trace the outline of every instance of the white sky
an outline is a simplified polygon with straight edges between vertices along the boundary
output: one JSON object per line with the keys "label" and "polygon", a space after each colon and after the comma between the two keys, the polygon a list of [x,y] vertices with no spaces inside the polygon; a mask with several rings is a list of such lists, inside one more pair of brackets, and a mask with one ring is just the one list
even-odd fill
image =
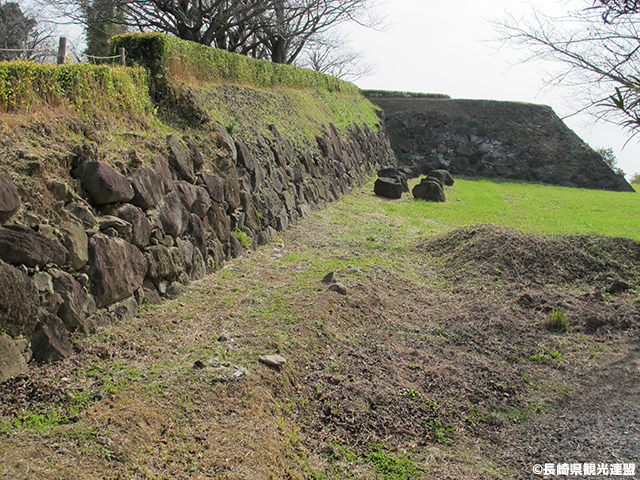
{"label": "white sky", "polygon": [[[574,112],[570,104],[577,93],[568,89],[545,88],[545,70],[553,69],[553,64],[533,63],[522,64],[518,61],[524,54],[506,46],[499,50],[496,42],[488,42],[498,35],[489,21],[503,19],[508,12],[518,18],[531,10],[531,3],[520,0],[459,0],[452,2],[421,0],[387,0],[385,9],[390,27],[382,32],[359,28],[350,30],[353,48],[365,51],[369,60],[376,65],[376,73],[355,82],[360,88],[439,93],[444,93],[456,98],[505,100],[529,102],[550,105],[561,118]],[[618,159],[618,165],[629,175],[640,171],[640,147],[637,140],[632,140],[622,149],[629,136],[619,127],[602,122],[596,124],[590,115],[579,115],[565,119],[565,123],[594,148],[613,148]],[[589,3],[587,0],[536,0],[532,2],[538,10],[548,14],[557,15]]]}

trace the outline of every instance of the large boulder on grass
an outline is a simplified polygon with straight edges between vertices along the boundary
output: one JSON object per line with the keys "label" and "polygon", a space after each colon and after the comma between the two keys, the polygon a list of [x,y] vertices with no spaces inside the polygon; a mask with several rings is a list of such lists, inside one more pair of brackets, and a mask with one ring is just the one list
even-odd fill
{"label": "large boulder on grass", "polygon": [[413,188],[412,193],[415,199],[424,200],[434,202],[446,202],[446,197],[441,184],[428,178],[424,178],[421,182]]}
{"label": "large boulder on grass", "polygon": [[379,177],[376,181],[374,185],[374,193],[379,196],[392,199],[397,199],[401,198],[404,189],[403,188],[402,182],[399,178]]}
{"label": "large boulder on grass", "polygon": [[454,180],[449,171],[442,169],[435,169],[437,170],[432,170],[428,173],[428,177],[434,177],[438,179],[443,185],[450,186],[454,185]]}
{"label": "large boulder on grass", "polygon": [[402,184],[403,192],[409,192],[410,190],[408,184],[408,179],[407,175],[398,168],[392,167],[386,167],[378,170],[378,177],[397,179],[399,179]]}

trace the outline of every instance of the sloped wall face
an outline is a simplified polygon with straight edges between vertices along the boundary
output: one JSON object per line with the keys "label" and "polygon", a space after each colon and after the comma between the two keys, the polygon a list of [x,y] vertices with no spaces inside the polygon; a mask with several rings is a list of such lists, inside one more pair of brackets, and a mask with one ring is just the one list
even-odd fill
{"label": "sloped wall face", "polygon": [[560,120],[550,107],[523,103],[469,100],[410,98],[371,98],[370,100],[385,110],[388,132],[400,165],[420,165],[426,170],[444,168],[457,175],[503,178],[544,183],[562,186],[634,192],[623,176],[615,174],[599,155],[586,144]]}
{"label": "sloped wall face", "polygon": [[[69,332],[88,332],[104,322],[133,317],[143,302],[157,303],[183,294],[186,285],[254,247],[268,243],[277,232],[285,229],[306,215],[343,196],[372,175],[381,166],[396,162],[384,132],[356,125],[341,133],[331,125],[324,126],[313,144],[295,145],[272,126],[267,140],[254,129],[252,135],[236,141],[222,125],[217,124],[211,136],[216,145],[207,145],[200,139],[170,135],[150,164],[133,160],[128,164],[105,162],[95,146],[86,143],[75,151],[69,166],[72,182],[49,182],[58,199],[56,216],[45,218],[34,216],[9,178],[0,174],[0,219],[0,307],[0,330],[14,339],[13,347],[0,351],[0,381],[26,366],[24,359],[58,360],[70,354]],[[9,362],[7,350],[17,357]]]}

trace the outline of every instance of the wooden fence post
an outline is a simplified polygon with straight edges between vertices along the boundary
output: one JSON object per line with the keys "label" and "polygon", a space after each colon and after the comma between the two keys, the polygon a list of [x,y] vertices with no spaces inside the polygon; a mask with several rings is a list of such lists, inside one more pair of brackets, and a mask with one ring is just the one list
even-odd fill
{"label": "wooden fence post", "polygon": [[126,57],[125,52],[125,48],[123,47],[119,47],[118,51],[119,51],[120,60],[120,64],[121,66],[125,66],[125,59]]}
{"label": "wooden fence post", "polygon": [[59,46],[57,62],[59,66],[60,65],[64,64],[67,52],[67,38],[65,37],[60,37],[59,42]]}

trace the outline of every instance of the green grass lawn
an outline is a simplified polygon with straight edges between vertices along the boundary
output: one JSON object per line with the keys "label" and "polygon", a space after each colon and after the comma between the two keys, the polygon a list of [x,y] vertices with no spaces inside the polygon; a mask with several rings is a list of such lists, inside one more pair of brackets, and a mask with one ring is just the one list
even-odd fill
{"label": "green grass lawn", "polygon": [[[401,218],[419,229],[436,232],[481,223],[493,223],[512,227],[524,232],[548,234],[593,234],[632,238],[640,241],[640,194],[566,188],[543,185],[494,181],[486,179],[478,180],[457,179],[454,186],[445,188],[447,203],[433,203],[414,200],[411,194],[406,194],[398,201],[379,199],[380,209],[393,218]],[[418,181],[410,182],[410,188]]]}

